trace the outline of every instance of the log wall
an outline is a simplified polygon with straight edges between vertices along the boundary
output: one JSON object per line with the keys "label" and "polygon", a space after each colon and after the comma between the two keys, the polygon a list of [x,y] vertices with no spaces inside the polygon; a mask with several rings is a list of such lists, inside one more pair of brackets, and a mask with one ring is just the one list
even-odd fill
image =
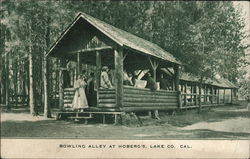
{"label": "log wall", "polygon": [[[122,111],[128,112],[133,111],[158,110],[161,110],[174,109],[178,108],[178,93],[175,91],[168,91],[162,90],[152,91],[148,89],[144,88],[136,88],[132,87],[124,86],[123,93],[123,104],[120,108],[121,112]],[[110,108],[114,108],[118,109],[115,99],[115,89],[99,89],[98,109],[99,108],[103,109]],[[73,88],[66,88],[68,89],[64,89],[64,107],[71,107],[75,91]]]}
{"label": "log wall", "polygon": [[121,110],[126,111],[134,111],[153,110],[159,110],[176,109],[178,106],[178,93],[175,91],[168,91],[162,90],[152,91],[148,89],[144,88],[137,88],[124,86],[124,91],[123,106]]}
{"label": "log wall", "polygon": [[116,107],[115,98],[115,89],[99,89],[99,93],[98,97],[99,95],[98,103],[98,107],[103,107],[107,108]]}
{"label": "log wall", "polygon": [[75,89],[73,88],[65,88],[63,94],[64,92],[63,104],[64,108],[67,107],[72,107],[73,97],[74,99]]}

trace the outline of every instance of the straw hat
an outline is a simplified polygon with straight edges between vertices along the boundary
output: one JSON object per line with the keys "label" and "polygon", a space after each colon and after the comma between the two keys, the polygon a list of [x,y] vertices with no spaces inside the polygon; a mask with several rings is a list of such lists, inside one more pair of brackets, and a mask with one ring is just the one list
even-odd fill
{"label": "straw hat", "polygon": [[107,66],[103,66],[102,69],[103,70],[107,70],[109,68]]}

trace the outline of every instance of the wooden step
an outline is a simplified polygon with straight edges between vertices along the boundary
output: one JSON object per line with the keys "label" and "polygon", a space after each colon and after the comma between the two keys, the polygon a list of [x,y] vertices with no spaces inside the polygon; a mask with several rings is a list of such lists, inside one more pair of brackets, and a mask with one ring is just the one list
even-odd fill
{"label": "wooden step", "polygon": [[90,117],[85,117],[79,116],[81,117],[67,117],[70,119],[89,119],[94,118],[89,116]]}
{"label": "wooden step", "polygon": [[84,124],[87,124],[88,123],[88,119],[94,118],[92,117],[67,117],[70,119],[75,119],[73,120],[78,119],[80,119],[78,120],[84,119]]}

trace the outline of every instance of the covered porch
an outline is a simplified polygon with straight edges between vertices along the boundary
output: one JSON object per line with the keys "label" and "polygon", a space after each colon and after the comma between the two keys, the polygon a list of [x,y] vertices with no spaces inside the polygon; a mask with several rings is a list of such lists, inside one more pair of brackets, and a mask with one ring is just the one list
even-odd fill
{"label": "covered porch", "polygon": [[[58,58],[60,59],[61,63],[59,87],[59,107],[62,109],[66,107],[70,107],[72,102],[73,96],[76,91],[72,88],[64,88],[63,85],[64,81],[63,72],[66,69],[67,61],[73,61],[77,62],[76,77],[82,71],[82,64],[85,64],[93,66],[95,74],[95,88],[97,96],[96,98],[97,102],[96,106],[90,107],[90,111],[132,112],[137,111],[164,110],[179,108],[180,104],[179,81],[180,67],[181,63],[169,53],[164,50],[155,44],[140,38],[125,31],[119,29],[95,18],[81,12],[51,48],[47,55]],[[151,71],[154,80],[156,81],[157,75],[157,70],[162,68],[172,68],[174,71],[174,83],[173,90],[160,90],[152,91],[147,88],[141,88],[130,86],[125,86],[123,83],[124,70],[131,72],[138,70],[143,70],[147,69]],[[110,89],[100,89],[100,80],[101,68],[104,66],[108,66],[113,72],[114,76],[113,85],[114,87]]]}

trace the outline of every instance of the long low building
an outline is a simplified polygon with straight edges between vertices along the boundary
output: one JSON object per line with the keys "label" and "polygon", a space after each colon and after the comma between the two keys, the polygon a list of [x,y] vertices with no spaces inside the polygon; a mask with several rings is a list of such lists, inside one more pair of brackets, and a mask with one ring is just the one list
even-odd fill
{"label": "long low building", "polygon": [[[61,68],[65,68],[67,61],[73,61],[77,62],[77,74],[80,73],[82,64],[92,65],[96,68],[95,72],[97,97],[96,96],[97,103],[95,108],[90,108],[91,111],[106,111],[121,112],[142,111],[180,109],[188,107],[196,107],[198,95],[197,86],[198,86],[196,78],[180,72],[181,62],[171,54],[155,44],[122,30],[84,13],[80,13],[52,46],[46,55],[61,59]],[[152,91],[146,88],[138,88],[123,85],[123,70],[146,70],[144,69],[152,70],[152,74],[155,81],[157,81],[158,71],[164,69],[171,70],[172,90],[160,90]],[[203,84],[202,102],[207,106],[221,104],[219,93],[221,89],[236,89],[237,87],[227,80],[222,79],[218,81],[213,80],[207,81]],[[113,89],[100,89],[100,75],[102,66],[107,66],[114,70],[115,77]],[[75,90],[72,88],[63,88],[63,78],[60,79],[59,102],[60,108],[71,107],[72,100]],[[225,99],[222,101],[225,103]]]}

